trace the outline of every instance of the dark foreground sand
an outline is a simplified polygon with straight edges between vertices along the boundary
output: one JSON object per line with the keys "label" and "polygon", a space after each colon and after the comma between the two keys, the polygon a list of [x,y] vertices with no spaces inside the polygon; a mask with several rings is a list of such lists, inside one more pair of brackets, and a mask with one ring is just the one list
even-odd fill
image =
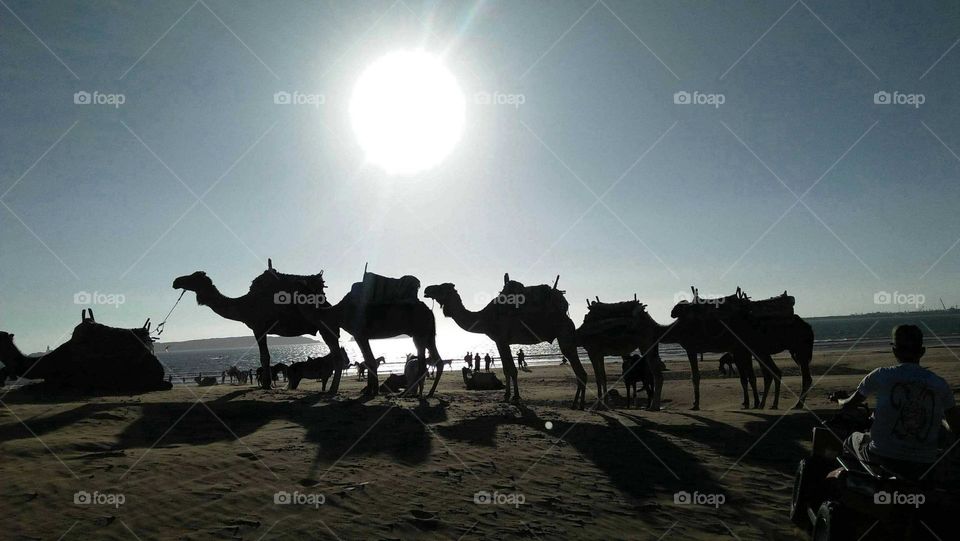
{"label": "dark foreground sand", "polygon": [[[622,539],[804,539],[805,534],[791,525],[786,516],[795,464],[808,449],[811,426],[834,409],[823,397],[832,390],[851,389],[870,368],[889,363],[889,355],[873,347],[816,353],[814,386],[808,410],[789,411],[800,383],[791,360],[777,358],[786,375],[780,411],[741,410],[738,381],[718,378],[712,361],[702,383],[702,412],[688,412],[693,397],[685,365],[671,362],[663,412],[627,410],[580,412],[566,408],[575,388],[569,367],[542,367],[521,375],[523,408],[500,404],[501,392],[464,392],[459,370],[447,371],[438,398],[421,405],[415,399],[354,401],[361,385],[350,378],[336,401],[321,398],[318,384],[309,381],[298,390],[263,391],[244,386],[186,387],[144,395],[56,401],[15,391],[3,397],[0,418],[0,539],[542,539],[571,538]],[[960,360],[944,348],[931,349],[925,361],[956,387],[960,381]],[[674,504],[677,491],[694,492],[723,504],[718,506]],[[103,503],[74,504],[78,490]],[[302,503],[276,504],[276,493],[286,493]],[[619,365],[609,365],[607,373],[619,378]],[[487,493],[495,503],[475,503]]]}

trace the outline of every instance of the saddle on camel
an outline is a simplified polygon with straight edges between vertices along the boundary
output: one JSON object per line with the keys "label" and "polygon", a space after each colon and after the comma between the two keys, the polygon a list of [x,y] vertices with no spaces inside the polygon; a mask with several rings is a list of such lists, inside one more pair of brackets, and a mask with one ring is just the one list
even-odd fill
{"label": "saddle on camel", "polygon": [[389,304],[417,303],[420,286],[420,282],[416,277],[408,275],[397,278],[382,276],[365,270],[363,280],[352,285],[350,298],[356,304],[362,306]]}
{"label": "saddle on camel", "polygon": [[670,315],[675,318],[682,317],[689,317],[693,319],[711,320],[712,319],[727,320],[740,317],[756,321],[775,319],[788,319],[793,317],[794,313],[795,298],[785,292],[779,296],[758,300],[751,300],[739,286],[733,295],[716,298],[701,298],[697,288],[691,287],[693,295],[692,300],[684,300],[677,304]]}

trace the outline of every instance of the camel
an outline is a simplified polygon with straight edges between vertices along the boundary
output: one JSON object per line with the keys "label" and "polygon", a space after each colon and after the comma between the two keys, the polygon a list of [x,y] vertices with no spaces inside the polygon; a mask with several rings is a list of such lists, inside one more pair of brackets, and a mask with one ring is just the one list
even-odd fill
{"label": "camel", "polygon": [[[331,352],[339,349],[339,330],[343,329],[353,336],[362,353],[368,372],[364,394],[375,395],[379,392],[377,365],[370,346],[370,340],[392,338],[403,335],[411,336],[418,351],[421,374],[426,374],[425,350],[436,358],[441,358],[436,347],[436,327],[432,311],[415,297],[420,283],[413,276],[395,280],[365,272],[363,282],[356,283],[337,305],[329,305],[323,291],[325,287],[322,275],[304,276],[281,274],[272,269],[272,261],[268,260],[268,270],[254,280],[248,293],[242,297],[230,298],[221,294],[203,271],[176,278],[172,287],[196,292],[199,305],[206,305],[225,318],[243,322],[253,331],[260,347],[261,366],[265,369],[270,366],[270,356],[267,347],[267,335],[294,336],[319,334]],[[338,391],[342,369],[337,367],[329,393]],[[270,389],[270,378],[263,378],[260,385]],[[427,397],[434,396],[440,373]],[[418,386],[418,393],[422,394],[423,384]]]}
{"label": "camel", "polygon": [[[635,296],[633,300],[613,303],[601,303],[598,298],[595,302],[587,301],[588,310],[583,323],[577,330],[577,343],[588,353],[597,381],[599,403],[606,404],[607,382],[604,359],[607,355],[627,358],[637,349],[643,356],[656,348],[658,336],[648,325],[644,325],[641,314],[645,312],[646,306],[640,303]],[[652,381],[656,397],[652,402],[658,410],[662,387],[662,377]]]}
{"label": "camel", "polygon": [[[330,307],[324,295],[325,286],[322,270],[318,275],[302,276],[277,273],[273,268],[272,261],[268,259],[268,269],[252,282],[249,292],[239,297],[227,297],[220,292],[205,272],[199,271],[174,279],[173,288],[195,292],[198,305],[207,306],[222,317],[244,323],[253,333],[258,345],[261,364],[260,374],[270,370],[270,354],[267,345],[267,334],[288,337],[319,334],[331,351],[339,350],[339,327],[335,324],[329,324],[327,314]],[[271,389],[273,378],[257,378],[264,389]],[[336,393],[339,387],[340,375],[338,370],[331,388],[331,393]],[[308,302],[293,302],[295,296],[301,296]]]}
{"label": "camel", "polygon": [[[738,373],[743,393],[743,408],[750,408],[747,384],[751,386],[755,407],[764,407],[769,387],[768,378],[772,376],[776,383],[773,409],[779,406],[780,371],[772,361],[771,355],[788,350],[802,372],[802,390],[795,408],[800,408],[812,382],[809,365],[812,359],[813,335],[812,328],[798,316],[777,317],[761,312],[751,316],[749,308],[751,301],[739,289],[735,295],[719,299],[701,300],[694,289],[694,302],[679,302],[671,312],[674,322],[668,326],[661,325],[645,312],[641,321],[658,339],[658,343],[676,343],[686,351],[690,365],[694,396],[693,410],[699,410],[700,403],[698,354],[707,353],[731,354]],[[758,396],[752,362],[754,355],[759,360],[764,376],[764,395],[762,402]],[[723,307],[723,318],[711,312]],[[765,301],[756,301],[762,308]],[[779,301],[784,295],[770,300]]]}
{"label": "camel", "polygon": [[[436,323],[432,312],[429,307],[416,297],[421,283],[414,277],[408,276],[398,279],[387,278],[365,271],[363,282],[353,284],[351,290],[330,311],[332,320],[338,321],[341,328],[353,336],[363,356],[367,371],[367,384],[363,394],[376,395],[380,390],[377,372],[379,365],[372,352],[369,340],[392,338],[403,335],[411,336],[417,351],[419,383],[406,389],[403,395],[408,395],[413,390],[422,398],[427,368],[426,352],[434,359],[442,359],[436,345]],[[442,365],[427,396],[433,397],[442,374]]]}
{"label": "camel", "polygon": [[[366,376],[366,366],[365,362],[356,362],[352,365],[356,367],[358,381],[363,381]],[[378,367],[386,363],[385,358],[381,356],[376,358],[376,362]]]}
{"label": "camel", "polygon": [[504,291],[476,313],[467,309],[454,285],[450,283],[429,286],[424,291],[424,297],[435,299],[440,305],[445,316],[451,317],[464,331],[486,335],[495,342],[503,365],[504,374],[507,380],[504,401],[511,402],[511,385],[514,401],[519,401],[518,373],[511,350],[513,344],[533,344],[557,341],[562,354],[572,365],[577,382],[577,389],[573,404],[573,408],[584,408],[587,376],[578,356],[575,327],[567,314],[568,304],[562,291],[547,285],[526,287],[509,279],[509,274],[504,274]]}
{"label": "camel", "polygon": [[663,378],[662,374],[664,366],[659,356],[659,344],[655,344],[650,352],[643,356],[636,354],[622,356],[623,379],[626,387],[626,406],[628,410],[634,401],[639,409],[640,404],[637,392],[637,384],[640,383],[647,396],[646,409],[653,411],[660,411],[660,394],[662,390]]}
{"label": "camel", "polygon": [[0,332],[0,361],[5,366],[3,375],[15,378],[42,379],[47,384],[57,387],[84,390],[135,391],[168,390],[173,386],[165,380],[163,367],[153,353],[153,342],[149,335],[150,329],[149,319],[141,328],[128,329],[109,327],[96,322],[92,310],[85,309],[82,314],[81,323],[74,328],[70,340],[44,355],[37,357],[27,357],[15,346],[13,333]]}
{"label": "camel", "polygon": [[235,382],[245,384],[247,381],[247,372],[241,370],[235,366],[232,366],[223,374],[230,379],[231,384]]}
{"label": "camel", "polygon": [[[281,374],[284,380],[288,381],[289,386],[288,371],[288,366],[283,363],[278,363],[270,367],[270,372],[271,376],[270,379],[273,383],[277,383],[280,379]],[[262,384],[263,376],[263,367],[258,367],[255,372],[255,379]]]}
{"label": "camel", "polygon": [[201,372],[194,380],[197,384],[199,386],[203,387],[208,386],[212,386],[217,384],[217,380],[216,376],[203,376]]}
{"label": "camel", "polygon": [[[434,359],[428,359],[428,368],[429,372],[427,376],[430,379],[435,379],[437,368],[438,370],[438,362],[433,360]],[[453,360],[449,359],[445,360],[441,359],[439,363],[452,367]],[[440,368],[441,372],[443,369],[441,366]]]}
{"label": "camel", "polygon": [[733,355],[729,353],[725,353],[718,361],[719,364],[718,369],[719,373],[724,377],[733,376],[737,374],[734,362]]}
{"label": "camel", "polygon": [[345,370],[350,364],[346,351],[341,348],[339,350],[320,357],[308,357],[306,361],[294,363],[287,369],[288,389],[297,389],[301,380],[305,378],[318,379],[322,382],[321,392],[325,392],[328,379],[333,375],[336,370]]}

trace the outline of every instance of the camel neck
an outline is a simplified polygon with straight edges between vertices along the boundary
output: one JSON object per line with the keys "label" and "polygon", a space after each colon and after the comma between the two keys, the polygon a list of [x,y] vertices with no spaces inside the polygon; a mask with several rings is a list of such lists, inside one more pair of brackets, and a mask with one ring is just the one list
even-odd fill
{"label": "camel neck", "polygon": [[443,311],[446,316],[451,317],[464,331],[481,334],[486,334],[484,322],[481,316],[481,312],[472,312],[465,307],[460,296],[456,295],[443,307]]}
{"label": "camel neck", "polygon": [[225,296],[217,289],[215,285],[211,285],[210,287],[196,292],[198,304],[207,306],[220,316],[231,320],[242,321],[242,316],[239,304],[238,299]]}

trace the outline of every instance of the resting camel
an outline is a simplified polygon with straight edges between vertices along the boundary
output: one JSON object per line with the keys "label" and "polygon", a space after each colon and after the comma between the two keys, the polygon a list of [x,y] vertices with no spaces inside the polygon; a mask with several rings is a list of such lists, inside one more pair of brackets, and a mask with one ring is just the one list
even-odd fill
{"label": "resting camel", "polygon": [[128,329],[109,327],[96,322],[92,310],[84,309],[81,323],[75,327],[70,339],[45,355],[34,357],[25,356],[14,344],[14,335],[0,331],[0,363],[4,364],[3,381],[7,377],[33,379],[41,379],[52,386],[82,390],[139,391],[166,390],[171,388],[171,384],[165,380],[163,367],[153,353],[153,342],[149,335],[150,329],[149,319],[141,328]]}
{"label": "resting camel", "polygon": [[511,385],[513,390],[513,401],[519,401],[518,373],[511,350],[513,344],[533,344],[557,341],[562,354],[570,362],[577,380],[577,387],[573,407],[584,408],[587,376],[578,356],[575,327],[567,314],[568,305],[561,290],[546,285],[527,287],[509,280],[509,275],[504,274],[504,291],[477,313],[466,309],[453,283],[428,286],[424,291],[424,297],[435,299],[441,306],[444,315],[452,318],[464,331],[486,335],[496,344],[507,381],[504,401],[511,402]]}
{"label": "resting camel", "polygon": [[[369,372],[365,394],[376,395],[379,391],[376,363],[370,345],[370,340],[392,338],[403,335],[411,336],[417,349],[422,374],[426,374],[425,350],[437,358],[441,358],[436,347],[436,327],[432,311],[420,300],[379,303],[365,296],[365,292],[373,290],[379,276],[365,272],[363,283],[357,284],[335,305],[330,305],[323,291],[325,287],[322,275],[302,276],[277,273],[272,267],[272,262],[268,260],[268,270],[254,280],[248,293],[232,299],[221,294],[206,273],[199,271],[176,279],[172,287],[196,292],[198,304],[206,305],[225,318],[243,322],[253,331],[260,347],[261,366],[265,369],[270,366],[270,355],[267,346],[267,335],[294,336],[319,334],[331,352],[339,349],[339,330],[343,329],[353,336],[362,353]],[[342,368],[337,368],[330,392],[338,391]],[[261,378],[261,386],[270,389],[270,378]],[[428,397],[434,394],[438,381],[435,380]],[[417,386],[418,395],[423,393],[423,383]],[[303,297],[309,302],[292,302]]]}

